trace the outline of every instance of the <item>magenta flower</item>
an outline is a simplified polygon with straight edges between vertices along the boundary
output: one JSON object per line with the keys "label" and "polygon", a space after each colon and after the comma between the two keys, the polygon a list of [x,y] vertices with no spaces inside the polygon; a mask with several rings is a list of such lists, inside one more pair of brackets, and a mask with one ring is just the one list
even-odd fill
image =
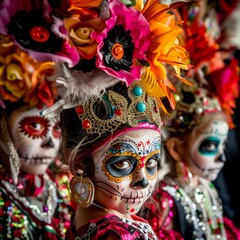
{"label": "magenta flower", "polygon": [[52,7],[45,1],[41,1],[37,0],[33,1],[17,0],[4,0],[1,5],[2,9],[0,11],[0,30],[2,34],[11,36],[17,45],[37,61],[43,61],[66,62],[71,67],[77,64],[79,60],[79,56],[75,48],[72,48],[67,42],[67,36],[64,29],[62,20],[52,15],[51,14]]}
{"label": "magenta flower", "polygon": [[98,42],[98,46],[96,60],[96,66],[100,69],[106,72],[106,73],[124,81],[129,85],[135,80],[139,80],[141,73],[141,66],[136,64],[137,60],[145,60],[145,52],[148,48],[150,44],[150,29],[148,23],[141,13],[132,7],[128,8],[125,5],[118,1],[110,1],[109,5],[110,15],[106,22],[106,28],[101,33],[97,32],[93,32],[91,36],[94,39]]}

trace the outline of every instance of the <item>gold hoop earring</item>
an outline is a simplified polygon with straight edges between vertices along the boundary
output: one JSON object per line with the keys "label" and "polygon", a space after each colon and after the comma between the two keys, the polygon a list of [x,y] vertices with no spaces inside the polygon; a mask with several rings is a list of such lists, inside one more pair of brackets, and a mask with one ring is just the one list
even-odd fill
{"label": "gold hoop earring", "polygon": [[75,200],[80,206],[85,208],[89,207],[92,203],[94,199],[94,194],[95,190],[94,186],[92,182],[88,177],[84,176],[83,172],[81,170],[77,170],[77,175],[72,178],[70,182],[70,186],[71,192]]}

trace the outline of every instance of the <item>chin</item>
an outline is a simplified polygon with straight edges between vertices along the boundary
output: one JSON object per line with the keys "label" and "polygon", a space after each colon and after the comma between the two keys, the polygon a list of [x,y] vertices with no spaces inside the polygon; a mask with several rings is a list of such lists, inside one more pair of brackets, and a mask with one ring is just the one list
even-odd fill
{"label": "chin", "polygon": [[27,173],[36,175],[40,175],[44,174],[47,170],[49,166],[49,164],[47,165],[29,165],[23,164],[25,165],[21,165],[21,170],[22,170]]}

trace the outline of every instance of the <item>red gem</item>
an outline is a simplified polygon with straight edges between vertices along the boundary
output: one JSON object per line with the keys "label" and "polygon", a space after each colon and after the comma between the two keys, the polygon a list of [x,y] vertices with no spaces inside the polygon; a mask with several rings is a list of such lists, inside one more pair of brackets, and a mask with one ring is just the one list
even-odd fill
{"label": "red gem", "polygon": [[134,212],[135,211],[134,207],[133,209],[130,209],[130,212]]}
{"label": "red gem", "polygon": [[75,109],[76,113],[79,114],[83,114],[84,113],[84,109],[83,106],[77,106]]}
{"label": "red gem", "polygon": [[49,39],[50,35],[49,31],[44,27],[42,26],[34,26],[30,31],[30,35],[34,41],[35,40],[37,42],[45,42]]}
{"label": "red gem", "polygon": [[157,114],[158,112],[158,108],[156,107],[154,107],[154,110]]}
{"label": "red gem", "polygon": [[195,94],[199,95],[200,94],[200,90],[196,90],[195,93]]}
{"label": "red gem", "polygon": [[116,115],[118,116],[122,115],[122,110],[120,109],[116,109],[115,112]]}
{"label": "red gem", "polygon": [[88,129],[91,128],[91,124],[89,120],[83,120],[82,122],[82,126],[84,129]]}

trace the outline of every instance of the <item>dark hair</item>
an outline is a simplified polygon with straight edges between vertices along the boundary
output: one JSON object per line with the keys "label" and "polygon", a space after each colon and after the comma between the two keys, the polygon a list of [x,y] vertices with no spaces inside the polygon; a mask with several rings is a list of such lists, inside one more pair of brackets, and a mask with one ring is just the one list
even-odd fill
{"label": "dark hair", "polygon": [[[82,126],[82,124],[74,108],[70,108],[72,109],[67,109],[61,112],[61,117],[62,141],[59,150],[61,161],[70,165],[70,170],[74,171],[79,168],[83,170],[89,165],[91,166],[91,152],[90,147],[92,150],[93,146],[114,133],[106,132],[100,136],[102,137],[96,139],[96,136],[93,134],[89,135]],[[109,117],[112,113],[113,109],[105,103],[107,102],[102,100],[107,96],[107,91],[99,98],[99,101],[96,101],[94,108],[94,113],[101,119],[109,119]],[[130,100],[127,93],[128,91],[126,84],[122,82],[120,82],[108,89],[120,94],[125,97],[130,104]],[[78,155],[81,155],[81,159],[77,159],[80,161],[74,161],[74,163],[70,163],[74,158],[78,158]],[[119,130],[127,126],[125,124],[121,124],[118,129]],[[84,156],[78,153],[86,152],[87,148],[89,151]]]}

